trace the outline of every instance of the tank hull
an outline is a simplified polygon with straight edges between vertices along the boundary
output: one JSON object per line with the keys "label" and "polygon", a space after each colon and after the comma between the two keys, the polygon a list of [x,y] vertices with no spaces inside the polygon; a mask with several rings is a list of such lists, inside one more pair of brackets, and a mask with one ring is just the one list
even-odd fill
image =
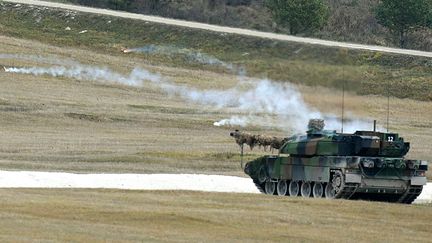
{"label": "tank hull", "polygon": [[[426,176],[415,174],[428,167],[422,168],[422,161],[406,160],[399,158],[365,157],[357,156],[324,156],[298,157],[281,154],[277,156],[265,156],[249,162],[245,167],[245,173],[249,175],[261,191],[268,194],[278,194],[296,196],[300,195],[305,196],[350,199],[357,199],[406,203],[412,203],[421,192],[422,188],[426,183]],[[285,186],[293,190],[284,191]]]}

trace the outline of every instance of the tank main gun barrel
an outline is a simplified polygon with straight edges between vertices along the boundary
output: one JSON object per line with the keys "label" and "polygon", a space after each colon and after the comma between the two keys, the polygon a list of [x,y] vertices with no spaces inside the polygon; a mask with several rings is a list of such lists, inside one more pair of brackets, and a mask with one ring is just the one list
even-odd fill
{"label": "tank main gun barrel", "polygon": [[[286,143],[290,138],[283,138],[271,136],[263,135],[257,135],[246,132],[238,131],[240,130],[236,130],[229,135],[234,138],[237,144],[242,148],[245,144],[249,146],[251,150],[256,146],[263,147],[265,151],[269,146],[271,150],[275,149],[279,150],[285,142]],[[322,131],[325,125],[324,120],[320,119],[311,119],[308,124],[308,131],[313,132]]]}
{"label": "tank main gun barrel", "polygon": [[242,132],[238,130],[234,130],[236,131],[230,133],[230,136],[234,138],[237,144],[241,147],[245,144],[249,146],[251,150],[256,146],[263,147],[265,151],[269,146],[270,148],[271,149],[280,149],[285,142],[288,141],[288,138],[283,138],[271,136],[263,135],[257,135],[245,132]]}

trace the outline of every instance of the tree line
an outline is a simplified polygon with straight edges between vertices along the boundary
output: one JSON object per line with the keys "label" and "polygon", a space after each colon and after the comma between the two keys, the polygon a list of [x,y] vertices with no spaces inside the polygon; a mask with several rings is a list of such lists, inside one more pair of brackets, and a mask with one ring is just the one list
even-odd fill
{"label": "tree line", "polygon": [[[276,25],[288,30],[290,34],[295,35],[312,32],[320,29],[327,24],[330,15],[328,3],[328,0],[195,0],[203,2],[201,4],[209,9],[214,9],[218,6],[247,6],[253,4],[261,6],[269,11]],[[378,23],[387,28],[398,39],[400,48],[406,48],[409,34],[414,31],[424,28],[432,28],[432,0],[379,0],[378,5],[373,10]],[[68,0],[71,2],[91,6],[151,14],[157,14],[170,6],[170,4],[182,1],[174,0]],[[200,19],[195,20],[200,21]]]}
{"label": "tree line", "polygon": [[[387,28],[399,38],[399,46],[405,49],[407,42],[407,35],[411,32],[421,28],[432,28],[432,0],[381,0],[374,10],[377,19],[379,23]],[[275,21],[279,24],[288,28],[291,34],[295,35],[302,32],[313,31],[322,27],[326,24],[329,14],[327,4],[322,0],[267,0],[266,5],[270,10]]]}

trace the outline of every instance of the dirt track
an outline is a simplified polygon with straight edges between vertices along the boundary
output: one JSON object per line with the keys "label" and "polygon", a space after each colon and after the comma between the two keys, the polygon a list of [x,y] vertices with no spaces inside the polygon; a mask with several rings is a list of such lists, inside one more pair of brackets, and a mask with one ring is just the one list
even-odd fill
{"label": "dirt track", "polygon": [[389,53],[428,57],[432,57],[432,52],[428,52],[384,47],[379,46],[365,45],[323,40],[319,39],[305,38],[279,34],[236,28],[227,27],[180,20],[144,15],[104,9],[100,9],[80,6],[42,1],[34,0],[4,0],[4,2],[9,2],[23,4],[27,4],[64,9],[75,11],[107,15],[124,18],[134,19],[158,23],[192,28],[208,30],[218,32],[244,35],[277,40],[303,43],[308,44],[327,46],[354,49],[377,51]]}

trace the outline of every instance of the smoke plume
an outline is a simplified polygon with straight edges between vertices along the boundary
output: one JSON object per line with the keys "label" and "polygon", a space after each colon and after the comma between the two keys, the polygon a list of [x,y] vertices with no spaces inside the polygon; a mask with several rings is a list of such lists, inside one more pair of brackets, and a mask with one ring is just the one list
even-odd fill
{"label": "smoke plume", "polygon": [[[63,77],[100,82],[117,83],[134,86],[142,86],[148,84],[155,85],[168,95],[177,95],[188,101],[217,109],[228,108],[236,114],[228,118],[215,122],[214,126],[248,126],[277,127],[290,132],[305,132],[309,119],[317,118],[324,119],[326,124],[326,129],[340,130],[342,124],[335,114],[323,114],[316,109],[306,104],[300,92],[292,85],[288,83],[275,82],[267,79],[245,82],[240,81],[236,86],[226,90],[201,90],[188,86],[176,84],[160,75],[141,68],[136,68],[127,75],[116,72],[108,68],[83,65],[63,66],[58,65],[50,67],[13,67],[5,68],[5,72],[38,75],[47,75],[55,77]],[[371,126],[364,121],[356,119],[347,119],[344,125],[344,132],[352,132],[356,130],[367,129]]]}
{"label": "smoke plume", "polygon": [[207,65],[218,66],[228,69],[228,70],[235,71],[236,67],[233,64],[222,61],[212,56],[193,50],[184,48],[180,48],[173,46],[168,46],[156,45],[150,44],[152,45],[147,45],[142,47],[126,49],[122,52],[128,53],[132,52],[136,52],[148,54],[160,54],[168,56],[183,56],[189,62],[194,63],[198,63]]}

